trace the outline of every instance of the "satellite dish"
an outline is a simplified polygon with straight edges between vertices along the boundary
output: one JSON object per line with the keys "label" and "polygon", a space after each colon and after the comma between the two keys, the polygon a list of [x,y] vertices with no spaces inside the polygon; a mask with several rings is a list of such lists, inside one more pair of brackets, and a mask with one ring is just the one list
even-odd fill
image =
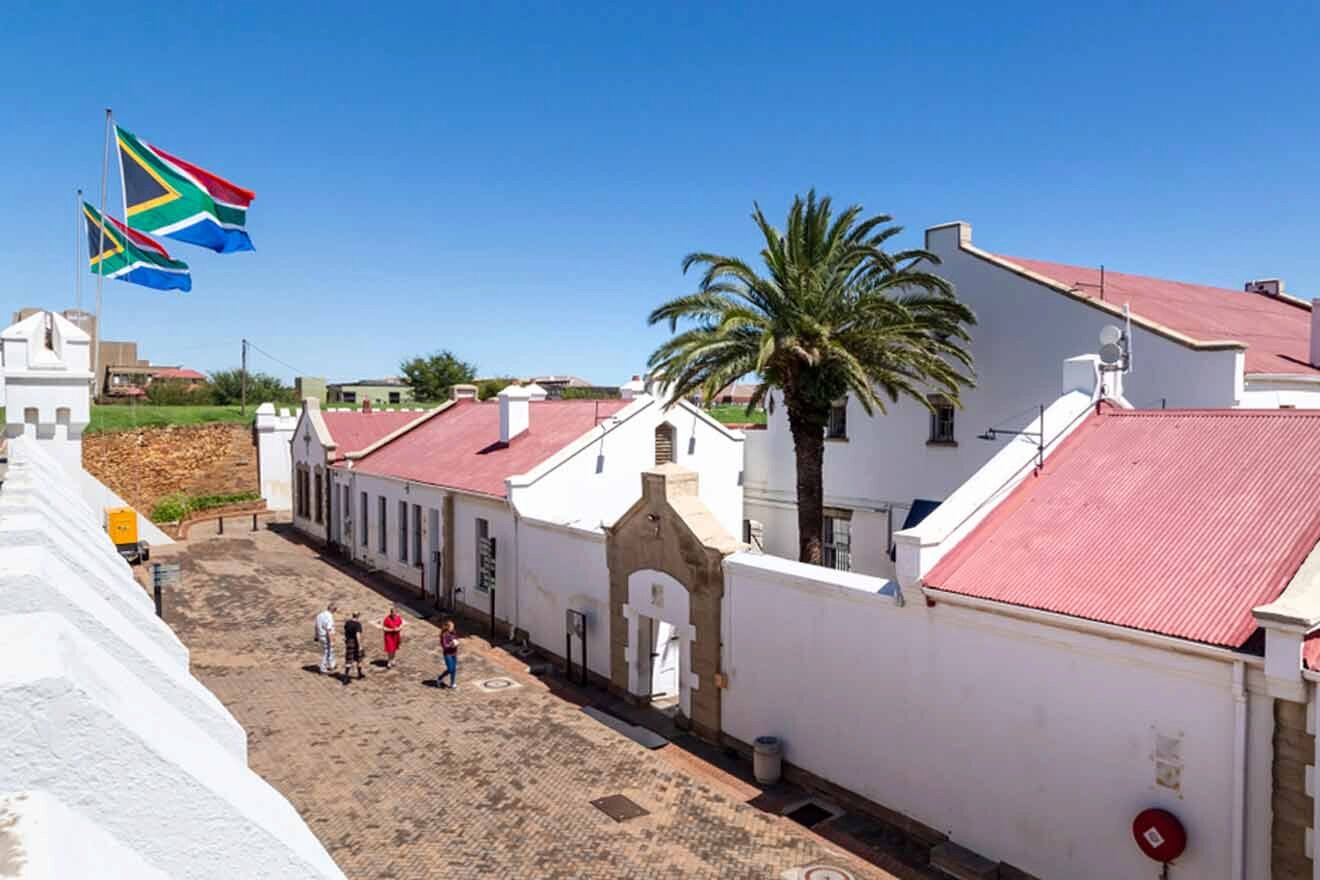
{"label": "satellite dish", "polygon": [[1099,348],[1099,356],[1102,363],[1106,365],[1112,365],[1117,364],[1123,359],[1123,351],[1121,346],[1116,343],[1104,343]]}
{"label": "satellite dish", "polygon": [[1100,330],[1099,341],[1101,346],[1117,345],[1122,338],[1123,332],[1119,327],[1112,325],[1107,325]]}

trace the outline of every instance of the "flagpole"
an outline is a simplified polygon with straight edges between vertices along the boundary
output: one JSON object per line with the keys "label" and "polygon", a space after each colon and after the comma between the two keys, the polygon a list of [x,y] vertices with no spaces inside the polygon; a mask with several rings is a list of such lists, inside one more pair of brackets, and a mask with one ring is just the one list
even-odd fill
{"label": "flagpole", "polygon": [[93,351],[93,401],[99,396],[100,369],[101,365],[99,359],[100,349],[99,345],[101,324],[102,302],[102,291],[104,275],[104,252],[106,205],[112,112],[108,106],[105,111],[105,135],[103,153],[103,169],[100,192],[100,218],[98,240],[98,266],[96,290],[96,310],[94,326]]}
{"label": "flagpole", "polygon": [[82,188],[77,188],[75,196],[75,275],[76,309],[80,314],[82,310],[82,286],[81,257],[82,247],[81,240],[84,227],[82,217],[82,209],[83,193]]}

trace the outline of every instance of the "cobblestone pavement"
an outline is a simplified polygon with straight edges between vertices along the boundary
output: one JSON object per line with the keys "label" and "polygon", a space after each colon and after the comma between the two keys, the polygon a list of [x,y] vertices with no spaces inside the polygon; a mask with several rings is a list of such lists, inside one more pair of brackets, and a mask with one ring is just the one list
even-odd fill
{"label": "cobblestone pavement", "polygon": [[[435,626],[407,614],[404,643],[394,670],[380,668],[382,637],[377,627],[390,602],[351,571],[319,557],[318,551],[272,530],[219,537],[198,537],[156,557],[183,562],[183,584],[166,596],[164,616],[191,650],[193,672],[224,702],[249,732],[250,766],[290,799],[350,878],[775,878],[797,876],[791,870],[821,863],[845,868],[860,880],[894,878],[789,820],[743,803],[759,793],[671,744],[651,752],[599,723],[514,665],[511,657],[477,637],[465,637],[461,647],[458,690],[439,690],[430,683],[440,667]],[[366,626],[367,677],[347,683],[315,672],[319,653],[312,634],[313,617],[329,597],[339,601],[338,632],[346,614],[360,610]],[[589,802],[622,793],[646,809],[650,815],[616,823]],[[501,675],[517,685],[491,693],[477,683]]]}

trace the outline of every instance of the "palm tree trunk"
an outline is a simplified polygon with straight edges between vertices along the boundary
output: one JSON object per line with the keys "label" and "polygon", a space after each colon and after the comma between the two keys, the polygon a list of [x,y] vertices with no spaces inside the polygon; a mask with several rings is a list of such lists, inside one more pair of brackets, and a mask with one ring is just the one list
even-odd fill
{"label": "palm tree trunk", "polygon": [[823,477],[824,427],[809,420],[794,417],[790,408],[789,419],[793,438],[796,464],[796,481],[800,561],[820,565],[822,561],[823,515]]}

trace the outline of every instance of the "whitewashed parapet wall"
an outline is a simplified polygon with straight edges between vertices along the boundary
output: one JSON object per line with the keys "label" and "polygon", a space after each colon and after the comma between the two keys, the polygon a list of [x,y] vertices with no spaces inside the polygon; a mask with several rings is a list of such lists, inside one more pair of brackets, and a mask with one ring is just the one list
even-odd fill
{"label": "whitewashed parapet wall", "polygon": [[292,489],[291,484],[292,464],[290,443],[298,420],[297,414],[291,414],[288,408],[281,408],[277,415],[274,403],[266,402],[258,407],[255,414],[255,426],[258,450],[258,475],[261,495],[270,510],[290,510],[292,506]]}
{"label": "whitewashed parapet wall", "polygon": [[[114,855],[126,864],[137,858],[165,876],[180,878],[255,877],[340,878],[342,874],[287,800],[246,767],[246,734],[215,697],[188,673],[186,649],[153,611],[152,603],[101,530],[98,513],[84,504],[65,472],[27,437],[11,438],[0,497],[0,638],[7,660],[0,668],[0,730],[5,731],[5,749],[0,758],[0,793],[39,792],[75,811],[60,821],[97,826],[128,852]],[[52,878],[88,877],[68,860]]]}
{"label": "whitewashed parapet wall", "polygon": [[40,790],[0,794],[0,875],[9,880],[54,880],[58,878],[114,878],[122,880],[168,880],[169,875],[151,866],[137,852],[63,801]]}

